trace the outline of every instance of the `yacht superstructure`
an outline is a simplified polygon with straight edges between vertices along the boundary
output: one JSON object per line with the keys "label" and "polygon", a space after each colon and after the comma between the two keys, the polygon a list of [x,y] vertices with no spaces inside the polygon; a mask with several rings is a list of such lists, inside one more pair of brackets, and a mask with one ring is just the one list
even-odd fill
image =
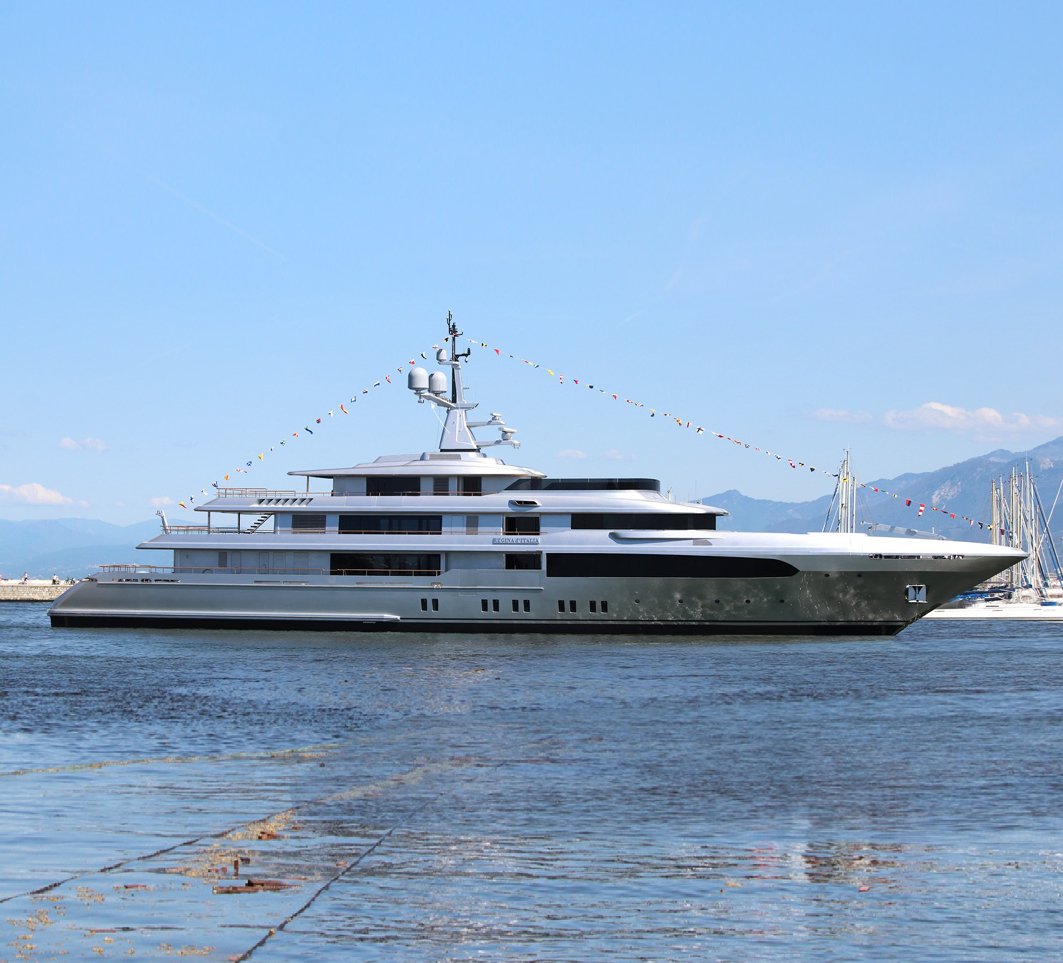
{"label": "yacht superstructure", "polygon": [[[168,553],[171,566],[107,566],[60,597],[50,610],[52,625],[186,626],[425,631],[891,635],[943,603],[1018,561],[1024,554],[1012,548],[928,539],[889,539],[854,533],[775,534],[720,531],[715,523],[724,510],[670,501],[649,478],[549,478],[536,470],[508,465],[484,449],[519,445],[498,413],[486,421],[470,421],[461,372],[470,352],[457,352],[459,332],[448,315],[450,353],[441,348],[436,362],[449,373],[413,368],[408,385],[418,398],[447,412],[438,451],[384,457],[351,467],[290,472],[306,479],[306,491],[225,488],[196,511],[205,515],[206,526],[167,526],[161,535],[137,547]],[[477,441],[474,429],[498,429],[496,441]],[[315,478],[331,483],[325,491],[310,491]]]}

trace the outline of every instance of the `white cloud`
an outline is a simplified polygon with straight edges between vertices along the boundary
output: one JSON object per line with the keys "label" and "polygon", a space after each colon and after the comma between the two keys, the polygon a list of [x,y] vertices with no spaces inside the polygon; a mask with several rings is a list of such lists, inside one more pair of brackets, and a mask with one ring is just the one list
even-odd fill
{"label": "white cloud", "polygon": [[588,453],[581,450],[573,449],[566,449],[556,453],[554,457],[573,459],[585,459],[589,457]]}
{"label": "white cloud", "polygon": [[102,440],[89,437],[84,439],[80,442],[70,437],[64,437],[59,442],[59,447],[68,450],[75,451],[86,450],[100,452],[107,450],[108,447]]}
{"label": "white cloud", "polygon": [[73,500],[57,491],[48,489],[37,482],[15,486],[0,484],[0,501],[42,505],[73,504]]}
{"label": "white cloud", "polygon": [[1006,415],[992,408],[984,407],[972,411],[931,401],[911,410],[890,410],[884,417],[885,425],[900,430],[926,430],[941,429],[959,432],[973,432],[980,437],[989,438],[1036,429],[1057,429],[1063,426],[1063,419],[1039,415],[1028,415],[1018,412]]}
{"label": "white cloud", "polygon": [[174,504],[171,498],[164,496],[158,496],[150,498],[150,504],[154,507],[161,507]]}
{"label": "white cloud", "polygon": [[813,420],[835,422],[861,423],[873,421],[873,415],[867,412],[853,412],[843,409],[820,408],[812,412],[810,416]]}
{"label": "white cloud", "polygon": [[609,460],[634,460],[636,455],[628,455],[623,453],[616,449],[610,449],[604,453],[603,457]]}

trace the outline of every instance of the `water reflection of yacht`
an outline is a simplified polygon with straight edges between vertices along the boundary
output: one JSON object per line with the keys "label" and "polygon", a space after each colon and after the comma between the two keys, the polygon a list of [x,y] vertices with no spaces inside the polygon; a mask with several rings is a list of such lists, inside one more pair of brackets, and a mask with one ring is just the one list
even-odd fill
{"label": "water reflection of yacht", "polygon": [[[1004,547],[926,539],[895,540],[848,533],[779,534],[717,531],[718,508],[670,501],[650,478],[549,478],[532,469],[512,466],[484,451],[496,445],[518,446],[500,415],[471,422],[461,374],[469,353],[456,351],[458,330],[449,322],[451,354],[441,349],[436,358],[443,371],[410,370],[409,385],[417,397],[447,412],[438,450],[416,455],[391,455],[350,467],[291,472],[306,479],[306,490],[223,489],[198,509],[207,524],[194,527],[166,525],[162,534],[139,547],[169,553],[172,566],[108,566],[62,595],[50,610],[52,625],[138,625],[389,630],[638,633],[893,634],[936,607],[1018,561],[1023,553]],[[498,429],[497,441],[477,441],[474,429]],[[328,480],[329,491],[310,491],[310,479]]]}

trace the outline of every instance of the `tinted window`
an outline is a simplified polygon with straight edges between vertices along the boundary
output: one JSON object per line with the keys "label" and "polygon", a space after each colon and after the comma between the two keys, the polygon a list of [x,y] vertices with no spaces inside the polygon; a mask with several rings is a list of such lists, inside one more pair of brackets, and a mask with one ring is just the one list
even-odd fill
{"label": "tinted window", "polygon": [[344,534],[369,533],[408,534],[440,534],[442,529],[442,515],[394,515],[368,514],[366,515],[340,515],[339,520],[339,533]]}
{"label": "tinted window", "polygon": [[508,570],[541,570],[542,566],[542,557],[541,553],[509,553],[505,555],[505,568]]}
{"label": "tinted window", "polygon": [[562,491],[585,490],[598,491],[631,490],[660,492],[660,483],[657,479],[643,478],[555,478],[522,478],[507,486],[507,491]]}
{"label": "tinted window", "polygon": [[653,578],[777,578],[794,576],[798,571],[794,566],[780,560],[742,557],[720,557],[665,555],[586,553],[558,554],[550,553],[547,558],[547,576],[552,577],[580,577],[601,578],[638,577]]}
{"label": "tinted window", "polygon": [[421,480],[420,476],[366,476],[366,495],[381,495],[385,496],[406,495],[420,495]]}
{"label": "tinted window", "polygon": [[437,575],[441,572],[441,556],[437,554],[389,553],[331,553],[330,570],[332,575]]}
{"label": "tinted window", "polygon": [[571,527],[575,530],[598,529],[671,530],[716,530],[716,515],[708,513],[654,513],[587,513],[573,514]]}
{"label": "tinted window", "polygon": [[507,515],[505,518],[505,526],[504,530],[507,535],[540,535],[540,518],[536,515]]}

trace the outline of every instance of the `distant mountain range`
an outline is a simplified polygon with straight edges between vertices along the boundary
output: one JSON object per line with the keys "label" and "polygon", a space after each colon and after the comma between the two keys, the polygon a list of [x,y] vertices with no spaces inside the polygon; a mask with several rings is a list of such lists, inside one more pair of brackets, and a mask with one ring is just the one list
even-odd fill
{"label": "distant mountain range", "polygon": [[[990,480],[1010,474],[1011,468],[1023,469],[1028,458],[1046,509],[1050,510],[1063,480],[1063,437],[1025,452],[995,451],[933,472],[904,474],[892,479],[862,480],[865,484],[898,494],[898,499],[863,488],[858,490],[858,520],[934,532],[953,538],[987,542],[988,534],[960,519],[930,509],[934,506],[989,523]],[[84,518],[0,522],[0,574],[14,579],[26,572],[32,577],[81,577],[101,564],[125,563],[166,564],[166,553],[135,550],[135,545],[160,533],[157,519],[124,526]],[[790,532],[821,531],[831,498],[827,496],[804,502],[784,502],[749,498],[735,489],[702,498],[702,503],[725,509],[732,514],[719,520],[719,528],[732,530]],[[1063,543],[1063,509],[1053,517],[1052,532]],[[923,517],[918,517],[918,504],[928,505]]]}
{"label": "distant mountain range", "polygon": [[63,578],[83,576],[101,564],[127,563],[166,564],[165,553],[135,550],[137,544],[160,533],[160,525],[157,519],[124,526],[88,519],[69,518],[25,521],[0,521],[0,573],[6,578],[20,578],[26,572],[32,577],[50,577],[53,573]]}
{"label": "distant mountain range", "polygon": [[[1028,459],[1047,515],[1051,509],[1063,479],[1063,441],[1061,437],[1025,452],[1013,452],[1000,449],[948,467],[925,473],[910,473],[887,479],[857,479],[869,487],[857,489],[857,520],[920,530],[963,540],[988,541],[987,531],[978,529],[977,521],[989,522],[991,480],[1009,475],[1013,467],[1023,471]],[[725,509],[732,514],[719,520],[719,528],[734,530],[788,532],[821,531],[831,500],[831,495],[804,502],[783,502],[750,498],[734,489],[699,500],[706,504]],[[1053,516],[1051,526],[1054,538],[1063,535],[1063,513],[1062,509]],[[897,498],[872,491],[872,487],[898,494]],[[928,506],[922,517],[917,516],[920,503]],[[931,511],[933,506],[948,509],[948,513]],[[976,519],[973,526],[961,516]]]}

